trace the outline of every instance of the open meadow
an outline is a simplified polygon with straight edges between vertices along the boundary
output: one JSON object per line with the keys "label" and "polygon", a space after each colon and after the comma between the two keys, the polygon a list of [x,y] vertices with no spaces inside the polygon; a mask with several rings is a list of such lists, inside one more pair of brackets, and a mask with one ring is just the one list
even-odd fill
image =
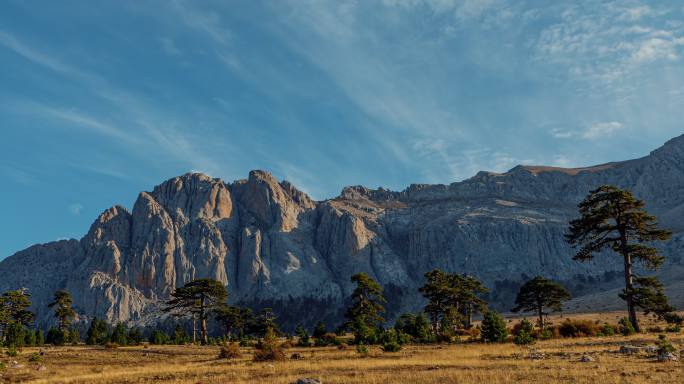
{"label": "open meadow", "polygon": [[[527,346],[519,346],[512,343],[492,344],[469,342],[435,345],[409,345],[395,353],[385,353],[375,346],[369,348],[368,356],[361,356],[354,347],[286,348],[287,361],[252,362],[254,348],[241,348],[241,356],[233,359],[218,359],[219,346],[164,346],[148,345],[108,349],[101,346],[80,346],[25,348],[15,357],[2,357],[8,368],[0,373],[2,383],[20,382],[41,383],[193,383],[291,383],[300,378],[315,378],[324,383],[540,383],[681,383],[684,376],[684,363],[680,361],[657,362],[653,353],[644,349],[632,354],[619,352],[622,345],[653,346],[659,337],[656,333],[644,333],[639,335],[546,340]],[[668,333],[668,338],[678,353],[684,348],[684,333]],[[291,354],[299,354],[301,359],[291,360]]]}

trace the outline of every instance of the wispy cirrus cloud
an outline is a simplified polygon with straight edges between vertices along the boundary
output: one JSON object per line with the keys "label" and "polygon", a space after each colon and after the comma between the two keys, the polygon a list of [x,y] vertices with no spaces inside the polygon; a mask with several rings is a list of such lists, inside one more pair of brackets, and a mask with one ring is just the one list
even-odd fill
{"label": "wispy cirrus cloud", "polygon": [[84,205],[80,203],[74,203],[69,205],[68,209],[71,214],[76,216],[80,215],[84,208]]}
{"label": "wispy cirrus cloud", "polygon": [[589,140],[593,140],[606,137],[613,135],[620,130],[624,129],[626,127],[623,123],[616,121],[611,121],[607,122],[598,122],[590,125],[583,130],[574,130],[552,129],[551,134],[554,138],[561,139],[579,138]]}
{"label": "wispy cirrus cloud", "polygon": [[[684,30],[679,13],[665,5],[660,7],[641,4],[630,5],[617,1],[612,2],[588,2],[561,6],[559,22],[551,24],[540,31],[538,37],[531,44],[539,60],[549,60],[555,63],[567,65],[570,75],[592,81],[614,82],[635,71],[641,65],[660,60],[678,60],[684,47]],[[595,12],[586,12],[587,7]]]}

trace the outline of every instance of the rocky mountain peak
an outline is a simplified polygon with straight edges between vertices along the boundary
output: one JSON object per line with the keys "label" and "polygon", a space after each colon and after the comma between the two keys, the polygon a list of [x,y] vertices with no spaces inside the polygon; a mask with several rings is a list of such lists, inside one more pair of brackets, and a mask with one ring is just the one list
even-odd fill
{"label": "rocky mountain peak", "polygon": [[344,187],[339,197],[317,203],[289,182],[279,181],[267,171],[251,171],[248,178],[230,183],[199,173],[189,173],[164,181],[149,192],[141,192],[130,212],[118,205],[101,212],[82,240],[61,241],[31,247],[0,262],[0,291],[28,287],[32,293],[39,323],[55,321],[46,306],[56,289],[67,289],[73,293],[77,310],[87,317],[98,316],[111,322],[124,321],[139,323],[155,318],[154,307],[176,288],[198,277],[209,277],[227,284],[231,300],[274,307],[283,322],[291,312],[295,321],[340,321],[340,308],[354,287],[348,278],[356,272],[367,272],[385,286],[393,307],[387,318],[399,311],[416,311],[423,305],[416,288],[423,284],[423,273],[435,268],[478,276],[496,294],[490,299],[495,306],[515,299],[507,296],[527,277],[539,274],[566,282],[578,295],[583,292],[576,276],[591,277],[593,286],[610,286],[621,266],[615,258],[587,263],[576,263],[564,239],[568,221],[577,215],[577,203],[592,189],[606,183],[632,190],[665,225],[677,233],[662,250],[672,267],[684,264],[681,255],[684,251],[684,187],[683,135],[641,159],[582,168],[519,166],[506,173],[481,172],[469,179],[447,185],[414,184],[400,192],[356,186]]}

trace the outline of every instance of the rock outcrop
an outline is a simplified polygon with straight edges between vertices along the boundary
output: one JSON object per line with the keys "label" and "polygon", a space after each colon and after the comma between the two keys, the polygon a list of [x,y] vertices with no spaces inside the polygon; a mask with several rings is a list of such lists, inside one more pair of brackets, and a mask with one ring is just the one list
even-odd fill
{"label": "rock outcrop", "polygon": [[[80,315],[141,324],[154,320],[159,302],[168,298],[174,288],[199,277],[209,277],[227,284],[232,302],[275,307],[286,321],[290,311],[313,320],[323,317],[335,318],[353,288],[348,278],[356,272],[366,271],[386,287],[393,311],[418,309],[423,302],[416,290],[423,283],[424,272],[436,268],[476,275],[494,290],[489,300],[507,310],[517,287],[524,279],[540,274],[566,282],[576,294],[618,287],[621,264],[615,257],[600,257],[589,263],[574,262],[563,237],[569,220],[576,216],[576,204],[591,190],[603,184],[612,184],[632,190],[665,225],[675,231],[674,237],[663,249],[670,266],[682,267],[684,208],[684,135],[640,159],[575,169],[535,166],[518,166],[503,174],[481,172],[467,180],[447,185],[412,185],[400,192],[356,186],[344,188],[340,196],[318,203],[287,181],[280,182],[266,171],[251,171],[248,178],[230,183],[194,172],[165,181],[150,192],[141,192],[131,210],[116,205],[104,211],[81,240],[66,240],[31,247],[0,262],[0,291],[25,287],[30,290],[40,323],[52,321],[46,307],[56,289],[67,289],[74,294],[75,306]],[[684,278],[670,274],[666,282],[676,282]]]}

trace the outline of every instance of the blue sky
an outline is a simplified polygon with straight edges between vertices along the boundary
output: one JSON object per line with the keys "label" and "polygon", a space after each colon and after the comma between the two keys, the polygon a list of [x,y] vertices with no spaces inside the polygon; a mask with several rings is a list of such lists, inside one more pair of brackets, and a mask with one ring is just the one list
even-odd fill
{"label": "blue sky", "polygon": [[3,182],[0,203],[0,259],[32,244],[83,235],[100,211],[116,203],[131,207],[139,191],[147,190],[166,179],[195,169],[229,181],[245,177],[250,169],[267,169],[320,199],[336,196],[343,186],[360,184],[400,189],[411,183],[451,183],[471,176],[480,170],[505,171],[520,163],[579,166],[642,156],[684,130],[684,6],[681,1],[530,1],[520,0],[252,1],[9,1],[3,1],[0,22],[0,172]]}

